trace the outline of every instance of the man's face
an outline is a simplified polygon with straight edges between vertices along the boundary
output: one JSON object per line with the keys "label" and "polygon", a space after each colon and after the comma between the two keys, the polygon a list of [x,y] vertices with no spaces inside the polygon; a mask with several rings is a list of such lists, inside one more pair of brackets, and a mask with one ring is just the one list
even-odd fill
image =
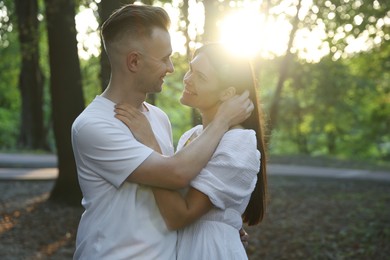
{"label": "man's face", "polygon": [[139,82],[138,86],[146,93],[152,93],[161,92],[164,79],[167,73],[172,73],[174,70],[170,57],[172,53],[171,41],[169,33],[160,28],[156,28],[153,32],[151,38],[146,39],[143,48],[144,49],[142,52],[138,52],[140,57],[139,57],[141,64],[141,69],[139,77]]}

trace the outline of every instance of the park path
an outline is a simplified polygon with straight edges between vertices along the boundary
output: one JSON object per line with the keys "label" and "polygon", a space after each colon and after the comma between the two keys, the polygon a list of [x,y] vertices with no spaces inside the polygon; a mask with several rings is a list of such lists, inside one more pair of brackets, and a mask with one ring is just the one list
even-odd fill
{"label": "park path", "polygon": [[[0,180],[52,180],[57,178],[58,174],[57,163],[57,159],[56,155],[7,154],[3,153],[0,153]],[[334,168],[293,165],[271,164],[268,167],[268,175],[293,176],[320,177],[324,178],[355,179],[381,181],[390,182],[390,172],[382,171],[377,171],[357,169],[352,169]]]}

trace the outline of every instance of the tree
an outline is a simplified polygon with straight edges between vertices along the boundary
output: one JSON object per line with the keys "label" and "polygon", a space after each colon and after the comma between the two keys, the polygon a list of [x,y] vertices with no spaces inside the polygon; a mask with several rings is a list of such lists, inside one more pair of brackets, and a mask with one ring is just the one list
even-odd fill
{"label": "tree", "polygon": [[81,82],[82,82],[77,47],[75,23],[75,7],[73,1],[65,0],[45,0],[47,25],[49,48],[49,59],[51,75],[50,84],[54,133],[56,143],[58,162],[59,175],[51,194],[50,199],[57,202],[62,202],[74,205],[79,205],[81,198],[81,192],[78,184],[76,167],[71,144],[71,126],[76,117],[80,114],[84,107],[84,101]]}
{"label": "tree", "polygon": [[349,44],[352,40],[360,37],[367,38],[366,41],[367,46],[374,47],[376,42],[383,44],[386,38],[384,32],[389,26],[385,21],[390,18],[389,10],[390,8],[390,2],[387,0],[383,1],[371,0],[364,1],[358,0],[345,1],[335,0],[316,0],[305,19],[307,23],[314,25],[321,25],[325,27],[327,35],[327,42],[334,58],[344,57],[345,59],[348,56],[346,51]]}
{"label": "tree", "polygon": [[21,68],[19,78],[19,87],[21,95],[22,104],[21,113],[21,124],[18,145],[24,148],[33,149],[41,149],[48,150],[43,115],[43,75],[39,63],[39,45],[38,14],[38,5],[37,0],[16,0],[15,3],[18,25],[21,60]]}
{"label": "tree", "polygon": [[220,5],[219,1],[209,0],[203,0],[203,1],[205,16],[204,32],[202,36],[202,43],[216,41],[217,39],[217,35],[216,31],[217,27],[217,23],[219,15],[219,5]]}
{"label": "tree", "polygon": [[0,1],[0,8],[2,15],[0,25],[0,80],[0,139],[1,149],[3,150],[16,147],[18,136],[18,131],[20,116],[20,92],[18,88],[18,79],[20,72],[20,49],[18,45],[18,37],[15,24],[16,24],[16,19],[14,3],[13,1]]}
{"label": "tree", "polygon": [[275,93],[272,99],[270,108],[269,112],[270,116],[269,115],[270,122],[269,129],[270,133],[276,127],[278,119],[279,107],[282,92],[283,88],[285,82],[288,77],[288,70],[291,60],[293,56],[291,51],[296,32],[298,30],[299,20],[299,12],[301,8],[301,0],[299,0],[296,10],[296,14],[292,22],[292,28],[290,32],[287,48],[286,54],[280,65],[280,68],[278,82],[275,91]]}

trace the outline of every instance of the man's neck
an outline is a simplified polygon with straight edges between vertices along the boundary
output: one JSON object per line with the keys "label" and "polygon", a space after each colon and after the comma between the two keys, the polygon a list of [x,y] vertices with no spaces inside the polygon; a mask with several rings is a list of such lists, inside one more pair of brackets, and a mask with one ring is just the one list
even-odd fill
{"label": "man's neck", "polygon": [[109,84],[106,89],[101,95],[101,96],[106,98],[110,100],[116,104],[125,103],[138,108],[142,111],[146,110],[143,104],[146,98],[146,94],[142,94],[137,92],[130,92],[124,93],[120,88],[116,87],[116,88]]}

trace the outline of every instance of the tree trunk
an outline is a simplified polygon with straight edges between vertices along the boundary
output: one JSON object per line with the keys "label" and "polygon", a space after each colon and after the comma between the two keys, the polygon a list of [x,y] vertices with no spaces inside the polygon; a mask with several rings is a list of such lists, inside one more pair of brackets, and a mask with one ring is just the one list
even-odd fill
{"label": "tree trunk", "polygon": [[39,38],[38,21],[37,17],[38,13],[38,7],[37,0],[16,0],[15,3],[18,24],[19,38],[21,57],[21,69],[19,77],[19,87],[21,95],[21,123],[18,143],[20,147],[31,149],[40,149],[47,150],[49,149],[46,137],[46,133],[44,125],[43,108],[43,75],[39,63]]}
{"label": "tree trunk", "polygon": [[59,176],[51,193],[50,199],[57,202],[61,202],[73,205],[79,205],[82,195],[78,184],[76,167],[71,144],[71,126],[76,117],[80,114],[84,107],[84,103],[79,58],[78,58],[75,23],[75,7],[73,1],[65,0],[45,0],[49,49],[49,57],[51,74],[50,83],[52,106],[52,113],[58,160]]}
{"label": "tree trunk", "polygon": [[[288,44],[286,54],[281,64],[279,72],[279,79],[276,88],[275,92],[270,108],[270,113],[269,111],[270,117],[269,132],[271,133],[276,126],[278,122],[279,103],[281,98],[282,88],[283,90],[284,83],[288,76],[288,70],[292,57],[291,49],[299,23],[299,17],[298,17],[301,6],[301,0],[299,0],[297,8],[297,12],[292,23],[292,30],[291,30]],[[267,136],[271,136],[270,134]]]}
{"label": "tree trunk", "polygon": [[205,15],[204,33],[202,37],[202,42],[204,43],[217,41],[218,40],[217,29],[217,22],[219,15],[218,7],[219,5],[219,1],[211,0],[203,0]]}

